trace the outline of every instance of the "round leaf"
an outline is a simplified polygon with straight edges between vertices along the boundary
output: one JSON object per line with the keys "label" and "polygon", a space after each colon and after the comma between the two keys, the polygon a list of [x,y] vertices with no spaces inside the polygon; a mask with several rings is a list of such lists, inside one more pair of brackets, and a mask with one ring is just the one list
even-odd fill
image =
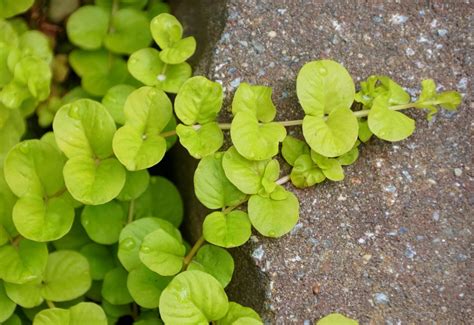
{"label": "round leaf", "polygon": [[141,87],[130,94],[125,103],[124,111],[126,120],[124,126],[117,131],[114,137],[113,144],[114,151],[118,159],[126,166],[128,170],[139,170],[151,167],[159,162],[163,157],[167,148],[166,140],[160,136],[160,132],[165,128],[171,118],[172,112],[171,103],[168,97],[163,91],[150,87]]}
{"label": "round leaf", "polygon": [[283,141],[286,135],[286,131],[285,127],[277,123],[268,123],[260,124],[257,119],[252,113],[246,112],[240,112],[235,115],[231,125],[231,136],[233,144],[239,153],[244,157],[250,160],[264,160],[269,159],[279,153],[279,143]]}
{"label": "round leaf", "polygon": [[228,206],[232,206],[236,205],[245,199],[246,195],[238,190],[228,179],[225,174],[222,165],[223,153],[214,153],[216,154],[203,158],[199,163],[194,174],[194,183],[195,193],[200,202],[208,208],[211,209],[219,209]]}
{"label": "round leaf", "polygon": [[63,106],[56,114],[53,124],[54,133],[56,137],[56,141],[59,147],[69,159],[75,156],[87,156],[102,159],[110,157],[113,153],[112,148],[112,139],[116,130],[115,123],[113,119],[102,104],[88,99],[81,99],[69,104]]}
{"label": "round leaf", "polygon": [[139,258],[139,252],[142,242],[146,235],[147,235],[155,230],[162,228],[168,233],[181,240],[181,234],[173,225],[166,221],[158,218],[153,218],[149,217],[136,220],[126,226],[121,232],[119,242],[118,257],[123,266],[129,271],[140,266],[142,264]]}
{"label": "round leaf", "polygon": [[127,287],[135,302],[142,307],[152,309],[159,307],[159,299],[163,290],[164,290],[172,278],[168,277],[164,277],[152,271],[144,266],[140,266],[129,273],[127,280]]}
{"label": "round leaf", "polygon": [[4,284],[6,292],[9,298],[17,304],[23,307],[28,308],[32,308],[40,305],[44,300],[41,293],[41,279],[40,278],[21,284],[17,284],[6,282]]}
{"label": "round leaf", "polygon": [[34,1],[35,0],[21,0],[17,1],[1,1],[0,4],[0,18],[9,18],[21,13],[27,10],[33,5]]}
{"label": "round leaf", "polygon": [[170,47],[164,48],[160,53],[160,57],[162,61],[168,64],[176,64],[183,63],[193,55],[196,49],[196,42],[195,38],[191,36],[192,37],[187,37],[176,42]]}
{"label": "round leaf", "polygon": [[182,269],[184,256],[186,250],[185,246],[181,243],[180,238],[177,238],[171,234],[162,229],[157,229],[144,237],[143,241],[140,248],[139,255],[140,259],[148,268],[157,273],[164,276],[169,276],[177,274]]}
{"label": "round leaf", "polygon": [[358,138],[358,122],[352,111],[348,107],[332,110],[327,120],[322,117],[318,117],[306,115],[303,121],[303,134],[311,149],[324,156],[329,157],[334,157],[342,155],[351,150]]}
{"label": "round leaf", "polygon": [[319,60],[307,63],[302,67],[298,74],[297,81],[297,95],[300,103],[306,114],[319,117],[323,117],[324,114],[328,114],[337,109],[349,109],[354,101],[355,93],[355,89],[353,81],[346,69],[340,64],[334,61],[328,60]]}
{"label": "round leaf", "polygon": [[258,193],[262,186],[261,183],[261,179],[263,176],[265,168],[269,161],[268,160],[262,161],[254,161],[248,160],[239,154],[235,148],[231,147],[228,151],[226,151],[223,157],[222,164],[226,176],[241,192],[248,194],[254,194]]}
{"label": "round leaf", "polygon": [[203,225],[203,235],[206,241],[218,246],[229,248],[242,245],[247,242],[251,235],[251,223],[246,212],[235,210],[227,214],[217,211],[210,214],[205,218]]}
{"label": "round leaf", "polygon": [[228,309],[228,299],[221,284],[212,276],[204,272],[195,270],[193,271],[186,271],[177,275],[162,293],[160,300],[159,309],[161,317],[165,323],[170,325],[177,324],[183,325],[200,324],[207,324],[213,320],[217,320],[225,316]]}
{"label": "round leaf", "polygon": [[102,297],[112,304],[117,305],[127,304],[133,302],[133,299],[129,292],[127,288],[127,282],[128,272],[122,267],[117,267],[117,268],[110,270],[105,276],[103,283],[102,290]]}
{"label": "round leaf", "polygon": [[219,247],[211,245],[204,245],[199,250],[189,265],[188,270],[196,270],[203,271],[210,274],[219,281],[224,288],[230,283],[234,269],[234,260],[228,251]]}
{"label": "round leaf", "polygon": [[96,242],[104,245],[112,244],[117,242],[121,231],[125,225],[126,221],[124,212],[121,206],[117,202],[113,201],[102,205],[92,206],[86,206],[83,210],[81,216],[81,222],[89,237]]}
{"label": "round leaf", "polygon": [[69,40],[74,44],[84,49],[92,50],[100,48],[109,28],[109,13],[103,8],[96,6],[83,6],[74,12],[68,19],[66,28]]}
{"label": "round leaf", "polygon": [[282,143],[282,147],[281,151],[282,155],[286,162],[292,166],[295,166],[295,162],[301,155],[310,153],[309,146],[305,142],[288,135],[287,135]]}
{"label": "round leaf", "polygon": [[270,197],[264,197],[257,195],[252,195],[248,202],[248,214],[251,222],[258,232],[265,236],[272,237],[278,237],[282,236],[290,231],[298,221],[299,213],[299,204],[298,200],[294,194],[290,192],[286,192],[286,198],[279,200],[275,200]]}
{"label": "round leaf", "polygon": [[217,123],[211,122],[200,126],[197,130],[192,126],[187,126],[180,124],[176,127],[176,132],[179,137],[181,143],[188,151],[190,155],[197,159],[200,159],[214,153],[222,147],[224,141],[224,137],[222,132]]}
{"label": "round leaf", "polygon": [[129,85],[121,84],[122,85],[117,85],[109,89],[105,95],[102,100],[102,104],[106,107],[108,111],[113,118],[116,123],[122,125],[125,123],[124,106],[125,102],[127,98],[135,89],[134,87]]}
{"label": "round leaf", "polygon": [[92,205],[98,205],[106,203],[118,196],[122,189],[125,183],[126,175],[124,167],[114,158],[98,160],[85,156],[77,156],[67,161],[64,170],[64,179],[67,187],[73,198],[85,204]]}
{"label": "round leaf", "polygon": [[41,292],[43,297],[48,300],[55,301],[66,301],[74,299],[82,295],[88,291],[91,285],[91,280],[89,264],[86,258],[77,252],[64,250],[51,253],[48,258],[48,262],[44,273]]}
{"label": "round leaf", "polygon": [[90,266],[90,272],[92,280],[100,280],[104,279],[106,273],[115,267],[115,261],[111,252],[106,246],[98,245],[100,244],[91,243],[81,248],[80,253],[87,258]]}
{"label": "round leaf", "polygon": [[65,196],[55,197],[44,201],[43,197],[37,196],[27,196],[19,199],[15,205],[13,211],[13,220],[16,227],[20,234],[26,238],[36,241],[43,242],[56,240],[67,234],[71,228],[74,220],[74,208],[69,200]]}
{"label": "round leaf", "polygon": [[124,186],[122,190],[116,199],[123,201],[128,201],[136,199],[144,193],[148,187],[150,180],[150,176],[147,170],[141,170],[133,172],[127,171],[126,174],[126,181]]}
{"label": "round leaf", "polygon": [[117,85],[125,83],[129,77],[129,75],[126,62],[122,58],[110,55],[109,53],[108,57],[107,64],[101,69],[94,71],[93,73],[84,75],[81,81],[81,85],[86,91],[92,95],[101,97],[105,95],[110,88]]}
{"label": "round leaf", "polygon": [[159,46],[160,48],[164,49],[172,46],[182,38],[183,29],[179,21],[172,14],[164,13],[159,15],[152,19],[150,26],[151,31],[153,38]]}
{"label": "round leaf", "polygon": [[187,80],[180,89],[175,100],[175,111],[178,118],[186,125],[192,125],[196,123],[203,124],[214,122],[222,106],[223,98],[223,92],[222,87],[219,83],[211,81],[201,76],[197,76]]}
{"label": "round leaf", "polygon": [[337,313],[333,313],[324,317],[318,321],[317,321],[316,325],[357,325],[360,324],[356,321],[346,317],[344,315]]}
{"label": "round leaf", "polygon": [[373,102],[372,108],[370,109],[368,117],[368,125],[371,131],[378,137],[384,140],[393,142],[402,140],[410,136],[414,132],[415,126],[415,121],[402,113],[388,109],[388,105],[387,98],[382,96],[383,97],[377,97]]}
{"label": "round leaf", "polygon": [[174,184],[165,178],[159,176],[151,177],[149,186],[145,192],[135,201],[135,214],[136,218],[140,218],[152,216],[165,220],[177,227],[181,224],[183,217],[183,202],[180,193]]}
{"label": "round leaf", "polygon": [[276,113],[276,109],[272,101],[272,89],[269,87],[255,85],[251,85],[247,83],[241,83],[235,93],[232,103],[232,112],[235,116],[239,112],[249,112],[254,114],[260,122],[271,122],[274,118]]}
{"label": "round leaf", "polygon": [[123,54],[129,54],[135,51],[148,46],[151,41],[151,35],[148,26],[148,19],[145,14],[146,13],[133,9],[125,8],[114,13],[111,19],[110,26],[110,33],[105,36],[104,43],[106,48],[113,52]]}

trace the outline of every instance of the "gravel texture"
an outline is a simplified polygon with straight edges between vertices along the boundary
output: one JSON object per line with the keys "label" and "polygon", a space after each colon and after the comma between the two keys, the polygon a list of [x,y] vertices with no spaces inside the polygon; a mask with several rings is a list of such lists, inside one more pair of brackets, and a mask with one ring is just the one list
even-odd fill
{"label": "gravel texture", "polygon": [[[363,146],[358,162],[345,169],[346,177],[343,182],[327,183],[305,190],[292,189],[300,199],[300,221],[290,234],[275,240],[254,235],[249,243],[233,252],[237,262],[235,278],[228,290],[233,299],[252,306],[271,324],[309,324],[329,313],[337,311],[366,324],[473,324],[473,265],[471,257],[473,222],[473,154],[471,146],[474,125],[468,111],[474,109],[472,79],[474,5],[469,1],[388,1],[218,0],[184,0],[175,4],[176,14],[185,21],[187,32],[198,36],[200,53],[195,59],[196,73],[222,82],[229,98],[242,81],[274,87],[273,99],[278,108],[278,120],[301,118],[303,113],[296,98],[295,83],[297,72],[305,62],[321,58],[331,58],[344,64],[357,82],[372,74],[385,74],[402,84],[414,96],[418,95],[422,78],[434,78],[441,89],[455,89],[464,94],[463,104],[457,113],[442,112],[430,123],[421,112],[409,111],[409,115],[416,119],[417,129],[411,138],[395,144],[374,140]],[[187,230],[196,239],[204,211],[188,191],[185,195],[193,227]],[[189,186],[195,162],[188,159],[177,172],[179,182]],[[228,100],[221,121],[230,121]],[[289,134],[301,136],[299,128],[290,128]]]}

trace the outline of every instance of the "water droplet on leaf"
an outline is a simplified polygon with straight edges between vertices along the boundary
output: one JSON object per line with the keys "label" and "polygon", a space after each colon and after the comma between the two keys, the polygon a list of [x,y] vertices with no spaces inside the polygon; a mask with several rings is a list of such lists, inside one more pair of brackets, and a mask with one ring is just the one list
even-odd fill
{"label": "water droplet on leaf", "polygon": [[135,240],[132,238],[126,238],[120,242],[120,247],[126,250],[132,250],[136,245]]}

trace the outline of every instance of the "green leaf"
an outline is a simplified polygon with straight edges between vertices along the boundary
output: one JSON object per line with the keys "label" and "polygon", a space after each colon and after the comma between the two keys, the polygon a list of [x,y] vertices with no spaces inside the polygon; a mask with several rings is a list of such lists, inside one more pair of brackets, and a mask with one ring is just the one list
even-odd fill
{"label": "green leaf", "polygon": [[436,92],[436,84],[432,79],[422,80],[422,91],[418,100],[414,103],[415,107],[423,109],[428,109],[429,111],[427,118],[429,121],[438,112],[437,105],[439,105],[445,109],[451,111],[456,110],[462,101],[462,96],[458,92],[454,91],[447,91],[439,93]]}
{"label": "green leaf", "polygon": [[341,164],[335,159],[329,159],[330,164],[327,168],[323,169],[322,170],[323,174],[329,179],[333,181],[342,181],[344,178],[344,173]]}
{"label": "green leaf", "polygon": [[199,159],[211,155],[220,149],[224,141],[224,136],[218,124],[214,122],[210,122],[203,125],[199,125],[199,129],[194,126],[186,126],[180,123],[176,128],[176,132],[179,137],[181,143],[188,151],[190,155],[197,159]]}
{"label": "green leaf", "polygon": [[222,87],[219,83],[211,81],[201,76],[197,76],[187,80],[180,89],[176,97],[175,104],[175,111],[178,118],[186,125],[192,125],[196,123],[203,124],[214,122],[222,106],[223,100],[223,92]]}
{"label": "green leaf", "polygon": [[58,240],[54,241],[53,243],[55,250],[79,250],[83,246],[91,242],[80,221],[79,214],[79,210],[76,210],[77,216],[74,221],[71,230],[64,236]]}
{"label": "green leaf", "polygon": [[352,111],[348,108],[339,108],[331,111],[326,121],[324,117],[319,117],[306,115],[303,121],[303,134],[311,149],[322,155],[329,157],[334,157],[339,156],[351,150],[357,139],[358,135],[358,122]]}
{"label": "green leaf", "polygon": [[63,250],[54,252],[49,255],[46,269],[43,276],[41,292],[44,299],[54,301],[65,301],[74,299],[86,293],[89,289],[91,285],[91,278],[89,264],[86,258],[80,254],[74,251]]}
{"label": "green leaf", "polygon": [[234,302],[229,302],[229,308],[227,313],[224,318],[221,319],[216,322],[216,325],[264,325],[259,315],[252,309],[248,307],[243,306]]}
{"label": "green leaf", "polygon": [[164,13],[159,15],[152,19],[150,26],[151,32],[153,38],[160,48],[164,49],[171,47],[182,38],[183,29],[179,21],[172,14]]}
{"label": "green leaf", "polygon": [[348,152],[341,156],[337,158],[337,161],[342,165],[350,165],[352,164],[358,159],[359,155],[359,151],[356,145],[354,148],[353,148]]}
{"label": "green leaf", "polygon": [[135,89],[135,87],[129,85],[121,84],[122,85],[117,85],[109,89],[105,95],[102,99],[102,103],[106,108],[117,124],[121,125],[125,124],[125,119],[124,108],[125,102],[127,98]]}
{"label": "green leaf", "polygon": [[17,284],[6,282],[4,284],[6,292],[9,298],[17,304],[25,308],[32,308],[40,305],[44,300],[41,294],[41,279],[40,278],[21,284]]}
{"label": "green leaf", "polygon": [[117,268],[110,270],[105,276],[103,283],[102,290],[102,294],[103,298],[112,304],[117,305],[132,303],[133,299],[129,292],[127,288],[127,282],[128,272],[122,267],[117,267]]}
{"label": "green leaf", "polygon": [[220,319],[226,315],[228,308],[228,299],[220,283],[213,276],[201,271],[194,270],[192,271],[186,271],[177,275],[162,293],[160,299],[159,310],[162,318],[165,323],[171,325],[178,324],[182,325],[201,324],[207,324],[211,321]]}
{"label": "green leaf", "polygon": [[71,204],[70,200],[64,195],[59,197],[55,197],[45,200],[43,197],[34,195],[35,196],[26,196],[19,199],[15,205],[13,212],[13,220],[16,227],[20,234],[26,238],[41,242],[56,240],[67,234],[71,228],[74,220],[74,208]]}
{"label": "green leaf", "polygon": [[79,46],[81,48],[91,50],[100,48],[107,33],[109,26],[109,12],[103,8],[96,6],[87,5],[80,8],[73,13],[69,18],[67,22],[66,28],[69,40],[75,45]]}
{"label": "green leaf", "polygon": [[34,325],[78,325],[82,324],[93,325],[107,325],[107,318],[104,312],[100,306],[91,302],[82,302],[68,309],[53,308],[51,309],[44,309],[37,314],[34,319]]}
{"label": "green leaf", "polygon": [[140,266],[129,273],[127,280],[127,287],[135,302],[140,306],[146,308],[153,309],[158,307],[161,294],[171,280],[171,277],[164,277],[152,271],[144,266]]}
{"label": "green leaf", "polygon": [[146,85],[156,87],[170,93],[177,93],[185,81],[191,77],[192,73],[191,66],[186,62],[174,65],[166,65],[160,58],[160,53],[158,50],[151,48],[144,48],[133,53],[130,57],[128,63],[128,68],[132,76]]}
{"label": "green leaf", "polygon": [[66,163],[63,173],[66,186],[73,197],[77,200],[85,204],[92,205],[98,205],[106,203],[118,196],[122,189],[125,183],[126,175],[124,167],[119,163],[117,159],[113,158],[98,160],[85,156],[75,156]]}
{"label": "green leaf", "polygon": [[280,171],[280,167],[278,161],[276,160],[272,160],[266,165],[265,169],[261,182],[263,189],[258,193],[271,194],[277,187],[277,186],[276,182],[279,176]]}
{"label": "green leaf", "polygon": [[140,218],[152,216],[165,220],[166,220],[178,228],[181,223],[183,218],[183,202],[180,193],[174,184],[165,178],[159,176],[155,176],[150,178],[150,184],[148,188],[136,201],[135,214],[136,218]]}
{"label": "green leaf", "polygon": [[134,171],[136,172],[126,171],[126,181],[124,186],[122,190],[116,199],[123,201],[128,201],[133,200],[141,196],[145,192],[148,187],[150,180],[150,176],[147,170]]}
{"label": "green leaf", "polygon": [[115,262],[114,257],[109,249],[105,246],[94,243],[91,243],[86,245],[81,248],[80,253],[87,258],[90,268],[90,273],[92,280],[103,280],[107,272],[115,267]]}
{"label": "green leaf", "polygon": [[28,89],[32,96],[39,101],[47,99],[50,93],[50,86],[52,75],[51,70],[48,63],[36,57],[24,57],[15,65],[14,76],[15,81],[23,84],[28,87]]}
{"label": "green leaf", "polygon": [[189,265],[188,270],[199,270],[208,273],[218,280],[224,288],[231,282],[234,269],[234,260],[228,251],[219,247],[211,245],[204,245],[199,250]]}
{"label": "green leaf", "polygon": [[69,55],[69,63],[74,71],[78,76],[83,77],[87,75],[91,75],[99,71],[103,72],[107,71],[107,66],[111,63],[110,61],[111,57],[109,52],[104,49],[100,49],[91,51],[78,49],[74,49]]}
{"label": "green leaf", "polygon": [[224,154],[220,152],[204,158],[199,162],[194,174],[194,187],[196,196],[203,205],[210,209],[219,209],[228,206],[235,206],[245,199],[246,195],[240,191],[229,181],[224,172],[222,164],[223,156]]}
{"label": "green leaf", "polygon": [[7,295],[4,286],[3,281],[0,280],[0,322],[4,322],[9,318],[10,318],[14,311],[16,307],[16,303],[13,302]]}
{"label": "green leaf", "polygon": [[324,181],[326,177],[318,166],[315,165],[308,154],[303,154],[296,159],[294,163],[294,167],[292,170],[290,175],[291,181],[296,187],[301,188],[309,187],[315,184],[320,183]]}
{"label": "green leaf", "polygon": [[240,246],[247,242],[251,235],[251,225],[247,213],[238,210],[234,210],[226,214],[222,212],[216,211],[206,216],[203,225],[203,235],[206,241],[215,245],[227,248]]}
{"label": "green leaf", "polygon": [[80,99],[70,104],[64,105],[56,114],[53,124],[53,128],[58,146],[65,154],[69,158],[77,156],[87,156],[102,159],[110,157],[113,153],[112,148],[112,139],[116,130],[115,123],[113,119],[102,104],[88,99]]}
{"label": "green leaf", "polygon": [[140,248],[139,255],[140,259],[148,268],[157,273],[164,276],[169,276],[177,274],[182,269],[186,248],[181,242],[181,238],[169,233],[162,229],[157,229],[144,237],[143,241]]}
{"label": "green leaf", "polygon": [[232,112],[235,116],[239,112],[249,112],[254,114],[260,122],[271,122],[274,118],[276,113],[276,109],[272,101],[272,87],[253,85],[246,83],[241,83],[235,93],[232,103]]}
{"label": "green leaf", "polygon": [[121,232],[119,242],[118,257],[125,269],[129,271],[142,265],[139,256],[139,251],[145,236],[160,228],[164,229],[167,233],[172,234],[176,238],[181,238],[180,232],[170,223],[164,220],[157,218],[148,217],[136,220],[126,226]]}
{"label": "green leaf", "polygon": [[302,155],[310,153],[310,148],[305,142],[288,135],[287,135],[282,143],[282,148],[281,152],[286,162],[292,166],[295,166],[295,161]]}
{"label": "green leaf", "polygon": [[399,85],[387,76],[373,75],[368,77],[366,81],[361,81],[361,89],[357,94],[356,92],[355,100],[362,103],[365,108],[370,108],[372,105],[374,99],[379,96],[387,96],[390,104],[393,105],[401,105],[409,103],[411,98],[409,94]]}
{"label": "green leaf", "polygon": [[0,18],[9,18],[19,14],[26,11],[27,10],[33,5],[34,1],[35,0],[25,0],[11,1],[7,0],[5,1],[1,1],[0,4]]}
{"label": "green leaf", "polygon": [[365,120],[360,120],[359,118],[358,125],[359,123],[359,127],[358,136],[359,140],[365,143],[370,139],[373,134],[370,130],[369,125],[368,127],[368,122],[365,118]]}
{"label": "green leaf", "polygon": [[168,64],[176,64],[183,63],[193,55],[196,49],[196,41],[194,37],[190,36],[180,40],[176,42],[171,46],[163,49],[160,53],[160,59],[164,62]]}
{"label": "green leaf", "polygon": [[244,193],[249,194],[257,194],[262,187],[261,182],[267,163],[268,165],[269,160],[259,161],[254,161],[248,160],[239,154],[235,148],[231,147],[223,156],[222,165],[226,176],[234,186]]}
{"label": "green leaf", "polygon": [[121,54],[130,54],[135,51],[148,46],[152,40],[148,25],[148,19],[145,13],[134,9],[127,8],[121,9],[114,13],[111,18],[109,30],[110,30],[109,34],[105,36],[104,43],[106,48],[113,52]]}
{"label": "green leaf", "polygon": [[248,214],[251,222],[258,232],[265,236],[272,237],[278,237],[282,236],[290,231],[298,221],[299,213],[299,204],[298,200],[294,194],[290,192],[286,192],[286,198],[280,200],[276,200],[270,197],[265,197],[257,195],[252,195],[248,202]]}
{"label": "green leaf", "polygon": [[238,112],[235,116],[232,122],[230,131],[233,144],[239,153],[246,158],[250,160],[264,160],[269,159],[279,153],[279,143],[283,141],[286,136],[286,131],[285,127],[278,123],[259,123],[257,119],[252,113],[246,112]]}
{"label": "green leaf", "polygon": [[167,96],[163,91],[150,87],[141,87],[130,94],[125,103],[124,111],[125,115],[125,125],[118,130],[115,135],[113,141],[114,152],[121,163],[125,165],[130,171],[145,169],[157,164],[163,158],[167,148],[166,140],[160,134],[169,122],[172,112],[171,102]]}
{"label": "green leaf", "polygon": [[297,81],[297,95],[300,103],[306,114],[322,118],[324,114],[329,114],[335,110],[348,110],[351,106],[354,100],[355,92],[355,87],[352,78],[345,68],[340,64],[334,61],[328,60],[320,60],[307,63],[302,67],[298,74]]}
{"label": "green leaf", "polygon": [[393,142],[402,140],[410,136],[414,132],[415,126],[415,121],[402,113],[396,111],[390,110],[388,106],[387,97],[380,96],[373,101],[373,104],[368,116],[368,125],[371,131],[378,137],[384,140]]}
{"label": "green leaf", "polygon": [[317,321],[316,325],[358,325],[359,323],[358,321],[350,319],[350,318],[344,316],[344,315],[337,313],[333,313],[324,317],[318,321]]}
{"label": "green leaf", "polygon": [[9,318],[9,319],[2,323],[4,325],[22,325],[22,320],[18,315],[14,314]]}
{"label": "green leaf", "polygon": [[96,70],[93,73],[84,75],[81,81],[81,85],[86,91],[92,95],[100,97],[104,96],[111,87],[128,82],[130,76],[127,69],[127,64],[121,57],[113,56],[109,54],[108,59],[108,63],[104,67],[105,69]]}
{"label": "green leaf", "polygon": [[32,241],[26,239],[21,239],[17,248],[11,245],[5,245],[0,247],[0,278],[7,282],[20,284],[41,278],[46,266],[48,256],[48,252],[46,244]]}

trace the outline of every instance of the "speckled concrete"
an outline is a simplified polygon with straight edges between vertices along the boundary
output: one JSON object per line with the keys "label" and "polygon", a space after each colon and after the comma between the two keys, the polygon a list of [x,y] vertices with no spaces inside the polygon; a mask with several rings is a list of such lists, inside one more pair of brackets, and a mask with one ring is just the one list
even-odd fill
{"label": "speckled concrete", "polygon": [[[473,109],[472,67],[474,18],[474,5],[468,1],[377,1],[229,0],[225,1],[193,0],[177,4],[176,13],[186,22],[189,32],[207,36],[206,42],[199,44],[201,54],[195,61],[197,73],[222,82],[228,95],[243,81],[272,86],[279,120],[302,118],[295,91],[295,81],[298,70],[307,60],[331,58],[344,64],[357,82],[372,74],[386,74],[405,86],[412,95],[417,96],[422,78],[434,78],[442,89],[455,89],[466,95],[459,113],[442,112],[431,122],[427,122],[421,112],[408,112],[418,122],[415,134],[407,140],[394,144],[372,140],[362,148],[359,160],[346,169],[346,180],[338,183],[328,183],[305,190],[293,190],[301,201],[301,218],[292,233],[276,240],[266,239],[256,234],[248,244],[233,252],[237,259],[236,277],[228,290],[232,298],[257,308],[271,324],[311,324],[324,315],[337,311],[359,320],[363,324],[472,324],[473,293],[472,288],[473,266],[471,257],[473,216],[473,153],[471,147],[473,124],[469,111]],[[199,225],[202,212],[188,192],[188,208],[194,225]],[[179,169],[181,183],[190,182],[183,171],[192,170],[193,163],[188,161]],[[197,26],[190,17],[208,17]],[[222,120],[230,120],[228,100]],[[291,128],[289,133],[300,137],[299,128]]]}

